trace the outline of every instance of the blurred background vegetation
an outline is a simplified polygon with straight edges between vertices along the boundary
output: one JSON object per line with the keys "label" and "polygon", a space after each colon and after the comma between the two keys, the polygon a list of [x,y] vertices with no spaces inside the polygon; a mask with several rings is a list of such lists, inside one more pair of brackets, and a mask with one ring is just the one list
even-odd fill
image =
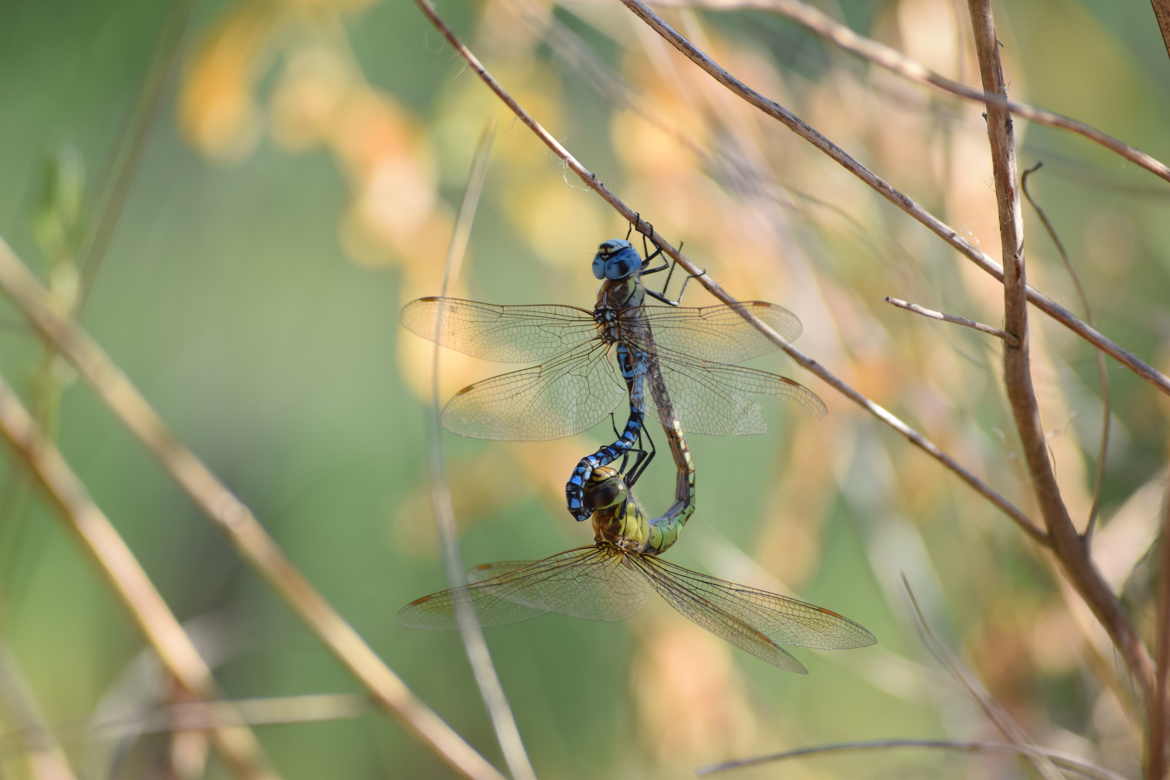
{"label": "blurred background vegetation", "polygon": [[[248,504],[298,564],[411,687],[496,764],[500,755],[457,635],[404,630],[393,619],[398,605],[444,585],[428,485],[430,346],[396,327],[401,303],[434,293],[477,138],[494,121],[497,137],[469,252],[450,292],[498,302],[591,304],[596,285],[587,267],[598,242],[627,227],[499,106],[410,3],[312,0],[163,4],[135,1],[7,3],[0,28],[0,233],[79,317],[175,429]],[[495,661],[538,773],[548,777],[675,777],[711,761],[823,742],[891,737],[1000,738],[974,700],[922,648],[899,576],[908,577],[933,627],[1036,743],[1133,774],[1141,751],[1123,669],[1047,560],[994,508],[871,417],[777,356],[758,363],[811,384],[832,409],[825,420],[792,422],[773,409],[774,433],[739,439],[694,438],[700,507],[671,559],[704,571],[804,597],[858,619],[880,637],[878,647],[830,655],[796,651],[812,674],[788,676],[724,644],[664,607],[632,625],[594,624],[552,616],[488,633]],[[805,322],[801,349],[920,429],[1034,516],[993,339],[888,307],[886,294],[999,325],[1001,287],[820,154],[698,73],[617,4],[495,0],[439,8],[513,94],[627,202],[738,296],[782,302]],[[50,357],[13,308],[0,301],[1,371],[56,434],[65,453],[214,663],[230,698],[361,691],[64,365]],[[0,641],[75,765],[88,777],[162,776],[173,770],[166,735],[124,736],[174,692],[150,668],[141,638],[88,560],[7,453],[0,461]],[[993,255],[1000,247],[981,108],[897,80],[764,10],[672,10],[666,16],[749,84],[776,98]],[[1166,184],[1074,136],[1018,121],[1022,165],[1046,164],[1030,184],[1065,241],[1102,330],[1163,371],[1170,370],[1170,225]],[[1170,65],[1148,6],[1099,0],[1023,0],[996,8],[1013,96],[1080,118],[1166,160]],[[444,439],[465,562],[534,558],[589,541],[563,510],[562,485],[575,460],[609,435],[608,425],[569,440],[516,444]],[[1165,478],[1167,403],[1131,373],[1110,363],[1113,425],[1096,553],[1107,578],[1141,620],[1153,601],[1148,561]],[[1101,397],[1092,350],[1064,329],[1034,314],[1035,375],[1052,453],[1074,517],[1088,517],[1100,438]],[[434,777],[448,770],[380,712],[354,718],[257,727],[272,764],[286,777]],[[978,83],[965,4],[919,0],[843,0],[823,6],[852,27],[970,85]],[[785,777],[1029,776],[1018,759],[901,752],[812,759],[785,765]],[[1078,312],[1072,282],[1031,214],[1027,216],[1030,280]],[[22,777],[25,770],[11,712],[0,712],[0,775]],[[669,504],[674,475],[662,457],[638,489],[652,511]],[[443,395],[498,367],[444,354]],[[159,78],[158,108],[135,115],[144,87]],[[110,190],[119,173],[127,173],[124,206]],[[227,776],[213,755],[205,775]],[[711,302],[692,285],[689,304]]]}

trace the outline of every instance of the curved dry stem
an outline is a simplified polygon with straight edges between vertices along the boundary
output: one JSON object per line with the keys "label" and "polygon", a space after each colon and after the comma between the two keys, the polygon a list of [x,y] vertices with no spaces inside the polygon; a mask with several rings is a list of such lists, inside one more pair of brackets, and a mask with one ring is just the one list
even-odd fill
{"label": "curved dry stem", "polygon": [[227,537],[248,564],[260,573],[293,610],[371,694],[381,707],[459,774],[467,777],[501,779],[500,773],[411,692],[292,563],[249,510],[166,426],[136,387],[85,332],[53,311],[42,286],[1,239],[0,242],[0,286],[46,342],[67,358],[115,415],[144,445],[195,504]]}
{"label": "curved dry stem", "polygon": [[1063,754],[1005,743],[919,739],[889,739],[864,742],[844,742],[810,747],[746,759],[726,762],[699,769],[696,774],[705,775],[802,757],[833,753],[911,748],[928,749],[973,753],[1011,753],[1042,756],[1060,768],[1087,777],[1102,780],[1125,780],[1124,776],[1102,767]]}
{"label": "curved dry stem", "polygon": [[[1069,131],[1096,143],[1170,183],[1170,167],[1156,158],[1092,126],[1061,114],[986,93],[940,74],[885,44],[862,35],[822,11],[799,0],[651,0],[654,5],[710,8],[719,10],[745,8],[773,11],[802,25],[815,34],[843,49],[910,81],[935,87],[963,99],[1002,106],[1012,113],[1035,123]],[[1156,5],[1167,0],[1152,0]]]}
{"label": "curved dry stem", "polygon": [[[671,27],[640,0],[620,0],[635,14],[685,56],[737,96],[783,124],[868,185],[897,207],[918,221],[990,275],[1002,282],[1004,278],[1003,268],[989,256],[966,241],[952,228],[856,160],[824,135],[807,124],[781,104],[759,93],[735,77]],[[1126,366],[1165,394],[1170,395],[1170,379],[1077,317],[1066,308],[1032,288],[1026,287],[1027,300],[1041,310],[1088,342]]]}
{"label": "curved dry stem", "polygon": [[[474,610],[466,598],[455,598],[456,621],[476,682],[488,711],[503,754],[513,777],[519,780],[535,780],[536,775],[525,750],[515,719],[492,661],[482,629]],[[467,584],[464,568],[458,549],[453,505],[443,466],[440,395],[439,391],[440,317],[436,317],[432,369],[431,440],[432,504],[444,554],[446,574],[451,587],[458,588]],[[494,136],[494,130],[489,126],[482,134],[476,149],[445,262],[440,296],[445,298],[452,275],[465,254],[481,193]]]}
{"label": "curved dry stem", "polygon": [[[1023,449],[1026,466],[1054,554],[1068,578],[1105,629],[1148,701],[1153,694],[1153,663],[1129,619],[1091,559],[1086,542],[1076,531],[1062,496],[1047,446],[1031,375],[1023,229],[1011,115],[1001,105],[988,104],[987,121],[1005,272],[1004,283],[1005,330],[1018,340],[1018,345],[1004,349],[1004,384]],[[989,0],[968,0],[982,80],[985,90],[1005,96],[1006,86]]]}
{"label": "curved dry stem", "polygon": [[[1094,478],[1093,499],[1083,536],[1090,542],[1097,523],[1111,431],[1111,413],[1110,390],[1107,367],[1103,356],[1098,350],[1094,353],[1098,376],[1102,405],[1101,435]],[[1087,294],[1062,242],[1046,213],[1034,200],[1028,189],[1028,177],[1043,166],[1038,161],[1035,166],[1025,171],[1021,177],[1021,187],[1024,196],[1035,211],[1043,226],[1056,248],[1064,266],[1073,283],[1087,322],[1093,323],[1092,311]]]}
{"label": "curved dry stem", "polygon": [[[524,110],[485,68],[475,55],[456,37],[427,0],[415,0],[420,9],[480,78],[515,115],[587,185],[668,256],[673,259],[719,300],[734,307],[739,303],[707,274],[696,266],[615,195],[553,136]],[[830,372],[819,363],[796,349],[772,329],[745,309],[737,309],[738,313],[790,357],[853,402],[899,433],[914,445],[938,461],[998,508],[1032,539],[1042,545],[1046,544],[1045,534],[1021,510],[960,464],[931,441],[884,408],[870,400]]]}
{"label": "curved dry stem", "polygon": [[[103,575],[169,673],[188,694],[199,699],[217,699],[218,694],[210,669],[139,563],[109,520],[93,502],[83,484],[70,468],[52,441],[45,437],[6,381],[0,376],[0,434],[39,484]],[[273,778],[254,734],[243,726],[223,726],[213,729],[212,736],[223,757],[239,776],[251,778]]]}

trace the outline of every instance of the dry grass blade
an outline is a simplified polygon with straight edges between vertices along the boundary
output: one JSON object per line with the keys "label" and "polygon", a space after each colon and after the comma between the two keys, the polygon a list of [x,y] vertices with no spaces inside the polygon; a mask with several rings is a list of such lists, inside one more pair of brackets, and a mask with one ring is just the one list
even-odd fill
{"label": "dry grass blade", "polygon": [[[1152,694],[1153,669],[1150,657],[1117,599],[1089,556],[1088,546],[1073,525],[1059,487],[1049,453],[1032,379],[1029,353],[1026,272],[1024,253],[1022,215],[1018,190],[1013,126],[1010,114],[1001,106],[988,104],[987,121],[1005,272],[1004,281],[1005,330],[1019,340],[1018,346],[1004,349],[1004,382],[1036,500],[1043,515],[1053,552],[1065,574],[1105,629],[1148,700]],[[968,0],[984,89],[1005,96],[1006,85],[993,18],[988,0]]]}
{"label": "dry grass blade", "polygon": [[[1091,540],[1099,514],[1101,492],[1104,480],[1106,459],[1110,442],[1112,410],[1110,400],[1108,372],[1103,355],[1098,351],[1094,352],[1102,403],[1101,436],[1094,478],[1093,500],[1083,537]],[[1064,266],[1073,283],[1087,322],[1093,324],[1093,317],[1087,294],[1060,238],[1044,210],[1035,202],[1028,189],[1028,178],[1043,166],[1039,163],[1025,171],[1021,178],[1021,186],[1024,196],[1035,211],[1042,224],[1056,248]]]}
{"label": "dry grass blade", "polygon": [[735,761],[731,761],[699,769],[696,774],[706,775],[802,757],[834,753],[912,748],[941,750],[971,753],[1015,753],[1032,756],[1039,754],[1061,769],[1099,780],[1126,780],[1123,775],[1070,756],[1004,743],[918,739],[889,739],[864,742],[850,742],[821,745]]}
{"label": "dry grass blade", "polygon": [[[108,519],[90,498],[84,486],[68,465],[52,442],[43,435],[4,379],[0,376],[0,433],[37,481],[100,570],[168,671],[188,694],[203,699],[216,699],[218,695],[210,670],[145,572]],[[243,778],[270,778],[275,776],[267,769],[256,737],[245,727],[225,726],[213,731],[215,742],[228,764]]]}
{"label": "dry grass blade", "polygon": [[[486,706],[504,756],[513,777],[522,780],[535,777],[514,717],[490,656],[480,623],[466,598],[457,598],[455,604],[457,623],[476,682]],[[458,549],[452,496],[444,474],[439,383],[440,327],[443,319],[436,318],[432,368],[431,443],[432,505],[443,548],[446,574],[451,587],[457,588],[467,584],[464,568]],[[462,201],[445,262],[440,297],[446,297],[450,280],[465,254],[483,186],[494,138],[494,130],[490,126],[482,133],[474,155]]]}
{"label": "dry grass blade", "polygon": [[[785,107],[748,86],[717,63],[669,25],[640,0],[621,0],[630,10],[679,51],[734,94],[781,123],[810,143],[896,206],[922,224],[984,271],[1000,281],[1004,281],[1004,270],[996,261],[964,239],[952,228],[856,160],[824,135],[804,122]],[[1025,287],[1027,300],[1076,334],[1129,368],[1164,393],[1170,396],[1170,378],[1137,357],[1076,316],[1065,307],[1031,288]]]}
{"label": "dry grass blade", "polygon": [[[0,708],[5,720],[14,724],[30,777],[36,780],[71,780],[76,777],[70,766],[63,750],[41,715],[40,709],[32,691],[18,668],[16,660],[4,644],[0,644]],[[6,741],[0,735],[0,744]]]}
{"label": "dry grass blade", "polygon": [[1043,755],[1043,751],[1031,741],[1008,712],[992,699],[989,693],[969,671],[965,669],[934,632],[926,618],[920,604],[904,573],[902,582],[914,614],[916,628],[924,645],[931,654],[966,691],[976,702],[991,722],[1011,744],[1021,749],[1021,754],[1031,759],[1037,771],[1050,780],[1061,780],[1061,775]]}
{"label": "dry grass blade", "polygon": [[[1070,131],[1093,141],[1170,183],[1170,167],[1152,156],[1092,126],[1061,114],[986,93],[939,74],[891,47],[856,32],[819,9],[798,0],[664,0],[653,0],[653,5],[696,7],[718,9],[751,8],[775,12],[800,24],[829,42],[910,81],[933,86],[963,99],[1002,106],[1014,114],[1035,123]],[[1159,2],[1166,6],[1166,0],[1152,0],[1157,14]]]}
{"label": "dry grass blade", "polygon": [[836,390],[893,429],[956,475],[1005,514],[1036,543],[1046,544],[1044,531],[1036,526],[1021,510],[960,464],[931,441],[884,408],[870,400],[830,372],[819,363],[796,349],[771,328],[747,311],[709,275],[703,272],[606,187],[597,177],[583,165],[553,136],[524,110],[485,68],[475,55],[450,30],[427,0],[416,0],[416,4],[472,69],[512,112],[589,187],[682,268],[696,277],[699,283],[721,302],[737,308],[738,313],[790,357]]}
{"label": "dry grass blade", "polygon": [[45,290],[5,243],[0,240],[0,289],[4,290],[47,343],[66,357],[121,422],[138,438],[198,507],[228,538],[246,562],[262,575],[283,599],[363,685],[385,711],[393,716],[453,769],[466,777],[499,778],[501,774],[411,692],[398,676],[385,665],[359,635],[297,569],[244,504],[172,433],[128,378],[82,329],[57,315],[48,304]]}

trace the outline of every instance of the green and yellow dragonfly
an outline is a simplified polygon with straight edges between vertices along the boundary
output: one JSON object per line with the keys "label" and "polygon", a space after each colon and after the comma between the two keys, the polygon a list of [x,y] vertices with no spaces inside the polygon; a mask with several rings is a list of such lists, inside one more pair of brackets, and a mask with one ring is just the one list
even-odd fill
{"label": "green and yellow dragonfly", "polygon": [[470,571],[471,584],[426,595],[404,606],[399,613],[402,623],[418,628],[454,628],[456,600],[466,597],[485,626],[513,623],[550,612],[591,620],[628,619],[656,593],[684,616],[734,645],[779,668],[805,675],[807,668],[781,646],[786,645],[826,650],[864,647],[877,641],[865,627],[827,608],[693,571],[657,557],[678,538],[671,518],[648,519],[630,488],[644,464],[639,462],[628,483],[621,470],[602,465],[590,475],[585,494],[595,533],[595,544],[562,552],[540,560],[485,563]]}

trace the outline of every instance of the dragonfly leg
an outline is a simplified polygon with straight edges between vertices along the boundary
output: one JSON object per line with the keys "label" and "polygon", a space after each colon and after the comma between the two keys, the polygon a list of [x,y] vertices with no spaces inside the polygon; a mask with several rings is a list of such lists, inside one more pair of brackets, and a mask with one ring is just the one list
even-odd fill
{"label": "dragonfly leg", "polygon": [[[637,447],[631,449],[623,456],[621,465],[619,469],[624,475],[624,480],[628,488],[632,488],[656,455],[656,447],[648,429],[642,428],[638,435]],[[634,454],[634,463],[632,467],[626,470],[630,454]],[[648,444],[649,450],[644,447],[643,438]]]}
{"label": "dragonfly leg", "polygon": [[593,512],[585,505],[584,496],[585,486],[596,467],[607,465],[620,457],[634,446],[643,427],[644,413],[639,409],[631,409],[630,417],[625,429],[614,442],[581,459],[570,476],[565,488],[567,505],[569,511],[578,522],[587,520]]}

